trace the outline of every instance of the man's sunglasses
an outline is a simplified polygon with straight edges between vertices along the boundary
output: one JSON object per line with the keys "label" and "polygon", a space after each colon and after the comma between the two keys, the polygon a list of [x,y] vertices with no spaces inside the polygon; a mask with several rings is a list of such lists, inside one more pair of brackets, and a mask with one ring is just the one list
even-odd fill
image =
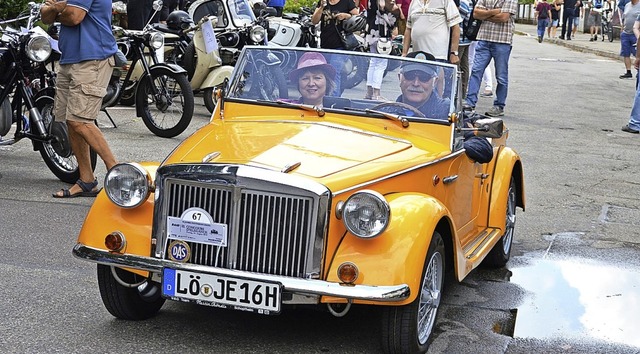
{"label": "man's sunglasses", "polygon": [[416,70],[413,71],[405,72],[404,71],[403,75],[406,80],[413,81],[414,81],[417,77],[419,81],[423,82],[427,82],[435,77],[435,75],[431,75],[422,71]]}

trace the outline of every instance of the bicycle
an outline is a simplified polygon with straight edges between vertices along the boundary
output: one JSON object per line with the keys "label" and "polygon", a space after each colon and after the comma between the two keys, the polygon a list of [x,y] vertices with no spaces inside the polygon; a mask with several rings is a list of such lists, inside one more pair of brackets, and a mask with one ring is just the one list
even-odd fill
{"label": "bicycle", "polygon": [[611,17],[612,10],[610,9],[606,9],[602,11],[601,26],[602,41],[606,40],[605,39],[605,34],[608,38],[609,42],[613,42],[614,38],[613,37],[613,26],[611,22],[612,16]]}

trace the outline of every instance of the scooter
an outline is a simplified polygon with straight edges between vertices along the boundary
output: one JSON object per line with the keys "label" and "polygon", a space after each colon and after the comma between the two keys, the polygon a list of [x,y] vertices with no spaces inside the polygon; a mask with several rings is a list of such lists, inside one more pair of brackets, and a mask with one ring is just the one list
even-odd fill
{"label": "scooter", "polygon": [[154,28],[164,33],[166,46],[165,61],[180,65],[187,71],[189,82],[194,93],[202,92],[206,108],[212,113],[215,107],[214,89],[223,84],[230,77],[234,66],[224,65],[220,56],[219,47],[214,31],[216,25],[217,17],[213,16],[203,16],[195,26],[190,18],[185,18],[178,22],[169,20],[172,15],[189,16],[185,11],[174,11],[169,17],[166,24],[155,24]]}

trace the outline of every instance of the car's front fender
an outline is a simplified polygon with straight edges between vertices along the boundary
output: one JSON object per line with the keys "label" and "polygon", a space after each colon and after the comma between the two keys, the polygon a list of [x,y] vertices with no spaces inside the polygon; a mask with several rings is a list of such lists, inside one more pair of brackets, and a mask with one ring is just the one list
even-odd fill
{"label": "car's front fender", "polygon": [[[126,242],[122,253],[150,256],[151,252],[151,241],[153,218],[153,194],[140,206],[128,209],[122,208],[111,202],[103,189],[96,198],[85,219],[78,237],[78,242],[88,246],[106,250],[105,237],[112,232],[119,232],[124,235]],[[157,164],[142,163],[143,167],[154,177]],[[137,273],[147,275],[145,271],[137,271]]]}
{"label": "car's front fender", "polygon": [[524,177],[521,160],[517,153],[511,149],[506,147],[501,149],[494,170],[494,179],[491,192],[489,222],[488,226],[492,228],[499,228],[504,232],[505,228],[508,191],[512,175],[516,185],[516,205],[520,207],[524,210],[525,206]]}
{"label": "car's front fender", "polygon": [[[433,233],[440,220],[448,215],[446,208],[436,199],[428,195],[407,193],[398,193],[385,196],[391,208],[391,221],[387,229],[380,235],[372,239],[363,239],[347,233],[333,256],[330,269],[326,277],[328,281],[340,282],[337,276],[338,267],[345,262],[355,263],[359,270],[359,275],[356,284],[379,285],[408,284],[411,290],[409,298],[399,304],[404,304],[412,302],[418,293],[427,252]],[[323,301],[337,300],[327,298]],[[367,303],[358,300],[357,303]]]}

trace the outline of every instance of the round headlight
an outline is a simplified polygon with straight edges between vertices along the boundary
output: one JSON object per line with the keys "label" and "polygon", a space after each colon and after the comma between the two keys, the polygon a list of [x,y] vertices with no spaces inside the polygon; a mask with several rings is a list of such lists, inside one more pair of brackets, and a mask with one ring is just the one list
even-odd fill
{"label": "round headlight", "polygon": [[250,34],[250,38],[253,42],[258,43],[262,43],[264,40],[266,33],[265,29],[261,26],[260,25],[256,25],[251,28]]}
{"label": "round headlight", "polygon": [[105,178],[104,188],[109,199],[117,205],[126,208],[133,208],[143,203],[148,198],[151,188],[151,178],[145,169],[137,163],[124,163],[115,166],[109,170]]}
{"label": "round headlight", "polygon": [[33,35],[29,40],[26,46],[26,50],[28,57],[32,60],[36,62],[43,62],[48,59],[52,51],[51,45],[49,41],[45,36],[39,35]]}
{"label": "round headlight", "polygon": [[358,237],[365,238],[372,238],[382,233],[386,228],[390,220],[390,208],[387,202],[383,196],[375,191],[368,190],[364,190],[356,193],[349,197],[343,206],[342,219],[348,231]]}
{"label": "round headlight", "polygon": [[160,49],[164,44],[164,37],[161,33],[157,32],[153,32],[150,36],[149,41],[149,45],[155,49]]}

